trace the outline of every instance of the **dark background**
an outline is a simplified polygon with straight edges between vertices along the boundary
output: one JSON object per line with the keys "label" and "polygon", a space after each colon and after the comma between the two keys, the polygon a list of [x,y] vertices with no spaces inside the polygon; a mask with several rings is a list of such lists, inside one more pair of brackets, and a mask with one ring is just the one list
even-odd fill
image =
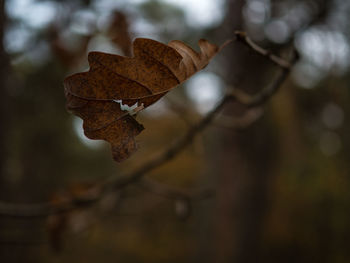
{"label": "dark background", "polygon": [[216,190],[215,198],[191,202],[191,211],[179,200],[168,200],[134,185],[106,197],[99,205],[71,212],[64,220],[58,216],[31,218],[0,216],[0,262],[243,262],[350,262],[350,175],[349,171],[350,151],[349,122],[350,2],[338,0],[282,0],[172,1],[74,0],[61,1],[27,0],[0,0],[0,172],[0,194],[2,202],[26,204],[68,198],[77,191],[113,175],[123,175],[170,145],[212,108],[227,91],[235,87],[250,93],[257,92],[270,83],[278,70],[270,62],[239,43],[230,44],[206,68],[137,116],[147,129],[137,138],[141,149],[122,165],[113,162],[108,144],[83,138],[81,120],[66,112],[62,80],[70,74],[88,69],[87,52],[94,50],[128,55],[132,38],[147,37],[166,43],[176,38],[195,47],[198,39],[205,38],[217,45],[232,37],[235,30],[244,30],[258,44],[286,58],[292,46],[296,48],[301,56],[282,88],[265,106],[263,117],[245,129],[234,129],[231,122],[245,110],[234,104],[226,107],[223,114],[183,152],[170,162],[157,168],[146,176],[167,184],[188,189],[210,187]]}

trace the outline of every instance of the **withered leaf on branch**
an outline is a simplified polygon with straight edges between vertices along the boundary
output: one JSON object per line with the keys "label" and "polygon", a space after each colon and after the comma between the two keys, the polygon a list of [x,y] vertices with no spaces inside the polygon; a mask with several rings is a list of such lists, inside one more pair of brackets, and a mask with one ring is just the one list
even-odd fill
{"label": "withered leaf on branch", "polygon": [[156,102],[169,91],[206,66],[211,58],[219,51],[219,47],[203,39],[199,40],[200,53],[195,51],[181,41],[174,40],[167,45],[150,39],[138,38],[133,43],[133,57],[126,57],[99,52],[90,52],[88,58],[90,68],[88,72],[77,73],[64,79],[65,93],[67,100],[67,109],[84,120],[83,126],[85,135],[91,139],[100,139],[108,141],[111,145],[114,159],[119,162],[129,157],[136,149],[135,137],[144,129],[128,111],[122,109],[121,105],[135,106],[135,111],[145,108]]}

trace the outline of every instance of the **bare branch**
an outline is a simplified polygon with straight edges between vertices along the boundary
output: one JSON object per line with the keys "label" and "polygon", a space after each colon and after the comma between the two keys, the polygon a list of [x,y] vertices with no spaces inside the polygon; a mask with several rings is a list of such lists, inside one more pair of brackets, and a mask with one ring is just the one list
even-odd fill
{"label": "bare branch", "polygon": [[263,48],[259,46],[255,43],[247,36],[245,32],[240,31],[236,31],[235,33],[236,39],[237,41],[241,42],[249,47],[253,50],[261,55],[266,57],[267,58],[272,62],[278,66],[284,69],[290,69],[293,63],[291,63],[288,61],[282,58],[271,53],[270,51]]}
{"label": "bare branch", "polygon": [[45,217],[52,214],[57,214],[66,212],[74,208],[73,204],[69,203],[62,204],[58,206],[53,206],[50,202],[36,203],[21,204],[6,202],[0,202],[0,213],[2,216],[13,217],[26,217],[30,218],[41,217]]}
{"label": "bare branch", "polygon": [[[224,96],[215,108],[211,111],[200,121],[189,129],[186,134],[175,143],[154,158],[146,162],[133,171],[122,177],[116,176],[112,176],[100,183],[96,185],[92,188],[97,189],[97,195],[86,194],[86,196],[81,196],[72,200],[58,204],[52,204],[48,202],[32,204],[17,204],[4,202],[0,202],[0,215],[12,217],[45,217],[52,214],[64,213],[78,208],[89,207],[102,199],[102,197],[114,191],[119,191],[132,184],[140,183],[149,190],[168,198],[181,200],[202,199],[213,195],[213,190],[207,189],[196,192],[189,192],[185,190],[163,185],[163,184],[142,177],[146,174],[171,160],[191,143],[195,137],[211,124],[221,110],[230,102],[235,101],[244,105],[249,108],[260,107],[270,98],[276,93],[288,76],[291,67],[295,62],[298,56],[294,55],[293,59],[289,62],[272,54],[254,43],[242,32],[236,32],[237,39],[248,45],[251,49],[265,57],[281,68],[281,70],[269,86],[258,93],[252,96],[236,89]],[[221,48],[228,44],[226,43]]]}
{"label": "bare branch", "polygon": [[255,107],[247,110],[243,115],[238,117],[222,115],[218,116],[218,118],[212,123],[220,127],[232,129],[243,129],[248,127],[259,119],[263,114],[263,109],[259,107]]}
{"label": "bare branch", "polygon": [[[279,89],[288,76],[289,74],[289,69],[282,68],[281,71],[269,85],[258,93],[254,95],[250,95],[238,89],[236,89],[232,90],[232,96],[234,96],[237,100],[238,101],[249,108],[251,108],[259,106],[263,104],[275,94]],[[293,64],[296,62],[296,56],[295,54],[292,60]]]}

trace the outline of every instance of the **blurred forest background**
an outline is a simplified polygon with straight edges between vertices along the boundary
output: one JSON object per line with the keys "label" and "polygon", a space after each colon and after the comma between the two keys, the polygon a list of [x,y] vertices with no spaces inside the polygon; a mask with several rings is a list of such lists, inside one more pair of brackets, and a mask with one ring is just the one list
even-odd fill
{"label": "blurred forest background", "polygon": [[219,45],[234,36],[234,30],[243,30],[260,45],[286,58],[292,46],[296,47],[300,57],[280,91],[263,107],[263,117],[243,129],[236,129],[232,123],[246,110],[238,105],[228,105],[213,124],[195,139],[191,145],[169,162],[146,174],[150,178],[166,184],[187,189],[213,188],[217,194],[211,198],[186,202],[157,195],[135,184],[108,196],[97,205],[73,211],[63,219],[58,216],[27,217],[0,215],[0,262],[168,262],[330,262],[335,263],[350,262],[350,123],[347,119],[350,112],[350,1],[338,0],[127,0],[0,0],[0,197],[1,202],[24,204],[64,199],[87,186],[113,175],[122,175],[148,160],[170,145],[208,112],[230,88],[235,87],[250,93],[257,92],[270,83],[279,68],[240,43],[229,44],[206,68],[137,116],[146,128],[137,139],[141,149],[122,165],[113,162],[108,143],[86,139],[82,132],[82,121],[66,111],[63,90],[63,80],[67,75],[88,69],[87,53],[92,50],[129,55],[131,42],[136,37],[147,37],[166,43],[174,39],[182,40],[194,47],[201,37]]}

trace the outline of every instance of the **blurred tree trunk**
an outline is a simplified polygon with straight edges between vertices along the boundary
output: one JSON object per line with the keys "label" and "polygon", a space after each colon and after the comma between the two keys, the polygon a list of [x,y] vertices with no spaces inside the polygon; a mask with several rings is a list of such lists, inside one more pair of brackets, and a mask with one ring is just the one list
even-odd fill
{"label": "blurred tree trunk", "polygon": [[[0,201],[8,199],[8,186],[6,182],[5,173],[5,169],[6,143],[6,130],[8,129],[7,122],[6,114],[7,104],[7,78],[9,71],[9,62],[8,57],[4,48],[4,35],[6,23],[5,0],[0,0],[0,96],[1,100],[0,105]],[[9,220],[0,216],[0,239],[1,243],[7,235],[8,224]],[[1,244],[0,246],[0,256],[1,260],[7,261],[10,259],[8,251],[8,246]]]}
{"label": "blurred tree trunk", "polygon": [[[8,103],[7,96],[7,79],[9,68],[9,62],[8,57],[4,49],[4,34],[6,21],[5,6],[5,0],[0,0],[0,96],[1,100],[0,107],[0,162],[0,192],[3,193],[4,168],[5,158],[5,151],[6,147],[5,142],[6,141],[5,136],[7,124],[6,121],[6,115],[7,101]],[[1,193],[1,197],[3,197]]]}
{"label": "blurred tree trunk", "polygon": [[[221,151],[215,154],[218,185],[216,216],[215,222],[214,253],[214,262],[261,262],[261,238],[264,216],[266,209],[267,187],[274,149],[270,133],[264,121],[261,121],[240,132],[231,130],[222,130],[220,143]],[[226,83],[250,93],[258,92],[265,85],[271,74],[271,64],[262,57],[257,55],[242,44],[236,43],[228,47],[225,58],[227,62]],[[233,32],[244,28],[242,13],[245,1],[241,0],[227,0],[228,10],[226,19],[222,28],[230,28],[228,32],[221,33],[227,38],[232,38]],[[245,108],[237,104],[226,107],[226,114],[235,115],[241,115]]]}
{"label": "blurred tree trunk", "polygon": [[[22,195],[17,191],[13,191],[12,185],[6,177],[7,176],[6,167],[8,143],[7,145],[10,116],[9,97],[8,93],[9,87],[10,68],[9,57],[4,47],[4,34],[7,22],[5,7],[5,0],[0,0],[0,96],[1,100],[0,105],[0,200],[11,201],[16,197]],[[1,216],[0,221],[0,262],[40,262],[38,254],[34,252],[31,246],[31,242],[36,239],[38,235],[37,226],[40,222],[18,218],[5,217]]]}

